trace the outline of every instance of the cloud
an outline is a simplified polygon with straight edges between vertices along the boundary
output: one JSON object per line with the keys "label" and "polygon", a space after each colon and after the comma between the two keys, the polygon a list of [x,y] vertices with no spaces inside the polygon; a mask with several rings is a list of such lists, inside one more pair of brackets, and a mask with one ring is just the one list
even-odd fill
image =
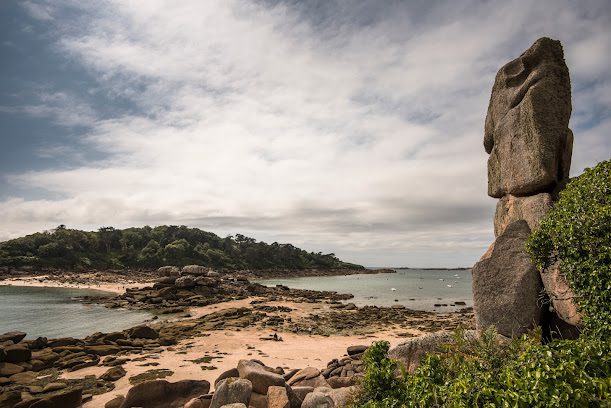
{"label": "cloud", "polygon": [[[235,1],[211,2],[155,0],[145,4],[114,1],[85,6],[73,21],[62,20],[56,12],[58,47],[66,57],[87,69],[110,98],[127,98],[137,107],[136,111],[102,118],[94,107],[68,103],[57,95],[70,95],[76,90],[60,91],[29,114],[50,117],[66,126],[87,125],[79,141],[105,155],[103,159],[61,170],[49,169],[8,175],[10,183],[62,194],[62,199],[23,200],[16,197],[0,203],[7,237],[60,224],[89,228],[169,223],[194,225],[220,233],[248,233],[260,239],[289,242],[367,264],[472,265],[492,239],[492,217],[495,201],[486,196],[486,156],[482,146],[483,123],[495,70],[529,46],[539,35],[546,34],[563,40],[573,75],[580,133],[576,133],[575,164],[580,167],[608,157],[609,76],[599,54],[609,49],[608,20],[604,13],[584,14],[577,5],[535,2],[484,3],[473,1],[453,2],[443,7],[397,2],[383,8],[374,2],[314,2],[305,4]],[[586,116],[589,108],[599,112],[597,125]],[[604,83],[604,89],[582,86],[593,81]]]}
{"label": "cloud", "polygon": [[36,103],[32,104],[9,106],[0,106],[0,112],[16,114],[24,114],[36,118],[43,118],[48,120],[57,125],[65,127],[92,126],[97,117],[95,110],[85,102],[75,95],[63,92],[57,92],[41,91],[34,94]]}
{"label": "cloud", "polygon": [[48,3],[37,2],[31,1],[24,1],[19,4],[27,13],[28,15],[37,20],[47,22],[53,20],[54,8]]}

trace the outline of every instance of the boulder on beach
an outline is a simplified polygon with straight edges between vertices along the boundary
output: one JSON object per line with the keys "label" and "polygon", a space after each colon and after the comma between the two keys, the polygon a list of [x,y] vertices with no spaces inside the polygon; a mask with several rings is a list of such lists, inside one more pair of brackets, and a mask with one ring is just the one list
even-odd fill
{"label": "boulder on beach", "polygon": [[230,377],[219,382],[216,388],[210,404],[210,408],[219,408],[225,405],[236,403],[241,403],[248,406],[250,402],[253,389],[253,385],[249,380],[241,378],[236,378]]}
{"label": "boulder on beach", "polygon": [[8,346],[4,348],[5,360],[10,363],[19,363],[26,362],[31,360],[32,353],[30,349],[20,344],[15,344],[17,345]]}
{"label": "boulder on beach", "polygon": [[287,383],[291,386],[308,386],[316,388],[316,387],[329,386],[324,377],[321,375],[321,371],[319,369],[312,367],[306,367],[293,375]]}
{"label": "boulder on beach", "polygon": [[306,395],[304,399],[301,408],[334,408],[335,404],[333,400],[330,396],[323,393],[319,391],[315,391]]}
{"label": "boulder on beach", "polygon": [[252,360],[240,360],[237,368],[241,378],[249,380],[252,384],[253,391],[266,396],[269,386],[283,386],[287,383],[281,375],[269,371],[261,364]]}
{"label": "boulder on beach", "polygon": [[130,338],[151,339],[155,339],[159,338],[159,332],[149,326],[144,325],[138,326],[129,329],[128,333]]}
{"label": "boulder on beach", "polygon": [[33,401],[28,401],[28,408],[77,408],[81,407],[83,399],[82,389],[77,388],[75,389],[67,390],[47,397],[34,399]]}
{"label": "boulder on beach", "polygon": [[207,267],[202,266],[198,265],[187,265],[182,268],[181,273],[183,275],[198,275],[205,276],[208,274],[209,268]]}
{"label": "boulder on beach", "polygon": [[0,377],[9,377],[13,375],[21,372],[25,370],[22,366],[11,363],[6,362],[2,362],[1,364],[0,362]]}
{"label": "boulder on beach", "polygon": [[129,390],[120,408],[146,407],[147,408],[181,408],[188,401],[198,396],[209,393],[210,387],[210,382],[203,380],[185,380],[172,383],[165,380],[152,380],[136,385]]}
{"label": "boulder on beach", "polygon": [[177,277],[180,275],[180,271],[178,267],[174,266],[164,266],[157,269],[157,271],[158,275],[162,277]]}
{"label": "boulder on beach", "polygon": [[13,332],[8,332],[1,335],[0,336],[0,343],[5,343],[3,342],[12,341],[14,345],[20,342],[24,339],[27,334],[25,332],[17,331],[11,331]]}
{"label": "boulder on beach", "polygon": [[118,380],[126,375],[126,371],[123,367],[119,365],[119,366],[112,367],[109,369],[99,377],[100,379],[113,382]]}
{"label": "boulder on beach", "polygon": [[240,374],[237,368],[232,368],[228,370],[227,370],[219,375],[215,381],[215,383],[214,381],[215,386],[221,381],[227,378],[235,377],[236,378],[240,376]]}

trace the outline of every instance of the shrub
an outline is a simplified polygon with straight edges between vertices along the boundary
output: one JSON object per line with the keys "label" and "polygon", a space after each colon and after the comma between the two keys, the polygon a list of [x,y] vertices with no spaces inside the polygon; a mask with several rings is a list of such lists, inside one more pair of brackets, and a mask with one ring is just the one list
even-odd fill
{"label": "shrub", "polygon": [[539,334],[533,334],[505,343],[498,341],[494,329],[489,329],[478,340],[467,339],[461,331],[456,332],[456,341],[443,353],[428,354],[421,362],[417,370],[411,375],[404,372],[396,378],[392,375],[400,363],[387,358],[388,342],[376,342],[366,353],[365,363],[366,367],[362,392],[355,406],[371,408],[410,407],[549,407],[553,406],[572,407],[596,407],[607,406],[611,384],[611,362],[609,342],[586,337],[575,341],[559,340],[542,346]]}
{"label": "shrub", "polygon": [[576,302],[583,316],[584,330],[601,338],[611,336],[611,160],[600,163],[572,180],[560,194],[559,200],[543,220],[539,228],[532,233],[527,243],[527,248],[540,271],[558,259],[560,266],[576,296]]}

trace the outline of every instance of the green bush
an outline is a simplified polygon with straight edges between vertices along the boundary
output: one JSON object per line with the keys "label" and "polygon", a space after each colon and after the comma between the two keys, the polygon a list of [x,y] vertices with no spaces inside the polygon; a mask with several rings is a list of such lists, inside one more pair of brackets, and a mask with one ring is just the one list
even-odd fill
{"label": "green bush", "polygon": [[421,362],[417,370],[411,375],[404,372],[398,377],[393,376],[400,363],[387,358],[388,342],[377,342],[367,351],[365,360],[366,368],[361,391],[355,406],[373,408],[416,407],[597,407],[608,406],[611,383],[611,362],[609,342],[588,338],[572,341],[563,340],[541,345],[540,336],[531,334],[507,343],[499,342],[494,330],[488,330],[478,339],[467,339],[462,331],[457,332],[455,342],[447,348],[446,352],[427,355]]}
{"label": "green bush", "polygon": [[543,220],[539,229],[532,233],[527,243],[527,248],[537,266],[541,270],[557,260],[560,260],[560,269],[565,275],[576,296],[576,302],[583,316],[584,329],[591,334],[603,338],[611,336],[611,161],[604,161],[571,181],[561,193],[558,201]]}

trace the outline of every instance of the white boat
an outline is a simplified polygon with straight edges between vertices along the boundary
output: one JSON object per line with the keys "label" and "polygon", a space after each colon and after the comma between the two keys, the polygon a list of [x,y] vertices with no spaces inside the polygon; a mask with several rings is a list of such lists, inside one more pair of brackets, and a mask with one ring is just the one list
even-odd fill
{"label": "white boat", "polygon": [[396,291],[396,288],[391,288],[391,291]]}

